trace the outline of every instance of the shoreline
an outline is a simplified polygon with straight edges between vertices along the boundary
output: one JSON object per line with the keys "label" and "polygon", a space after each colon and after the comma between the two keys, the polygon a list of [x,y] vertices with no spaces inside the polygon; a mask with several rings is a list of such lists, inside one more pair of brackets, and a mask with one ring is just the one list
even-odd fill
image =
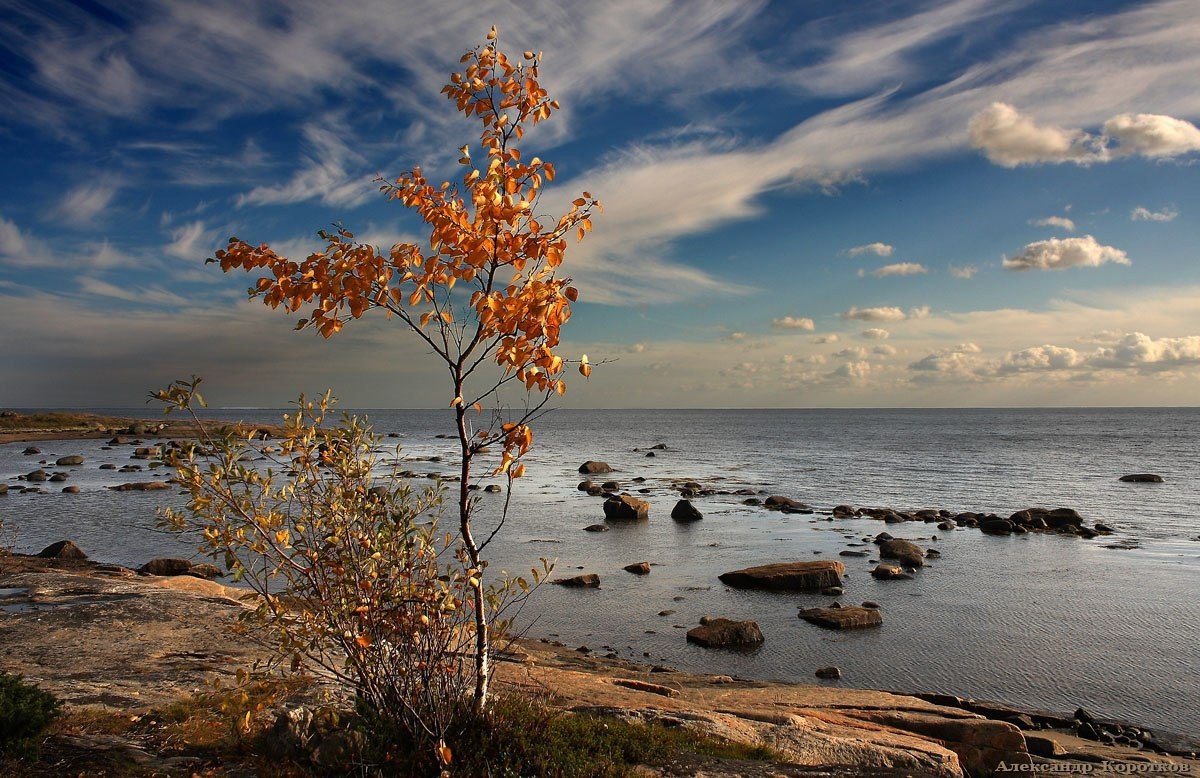
{"label": "shoreline", "polygon": [[[1101,762],[1170,765],[1200,773],[1200,761],[1185,755],[1199,746],[1183,737],[1154,732],[1168,749],[1132,748],[1083,739],[1068,730],[1073,721],[1053,714],[935,694],[903,694],[887,691],[776,682],[683,672],[633,661],[585,654],[544,638],[522,638],[500,658],[498,679],[504,687],[551,689],[567,710],[587,710],[639,721],[664,721],[699,727],[728,739],[769,743],[802,765],[900,766],[929,775],[959,775],[994,770],[998,764],[1097,764]],[[0,669],[19,672],[65,698],[70,708],[96,706],[130,713],[160,705],[200,688],[207,679],[229,675],[261,654],[212,626],[246,608],[246,591],[192,576],[145,576],[128,569],[86,560],[65,560],[13,555],[0,558],[0,645]]]}

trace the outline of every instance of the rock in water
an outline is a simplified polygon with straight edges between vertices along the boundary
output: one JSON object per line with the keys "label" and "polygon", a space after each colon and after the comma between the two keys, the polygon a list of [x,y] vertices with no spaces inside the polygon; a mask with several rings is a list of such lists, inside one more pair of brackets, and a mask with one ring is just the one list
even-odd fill
{"label": "rock in water", "polygon": [[36,447],[31,446],[24,449],[22,453],[27,456],[37,455],[41,453],[40,449]]}
{"label": "rock in water", "polygon": [[814,672],[817,678],[831,680],[840,679],[842,675],[840,669],[834,666],[820,668]]}
{"label": "rock in water", "polygon": [[982,532],[986,534],[999,535],[1007,535],[1012,534],[1014,525],[1011,521],[1004,519],[997,518],[993,519],[987,519],[980,523],[979,527]]}
{"label": "rock in water", "polygon": [[224,574],[219,568],[214,565],[206,563],[192,565],[187,574],[193,576],[206,579],[212,579],[220,577]]}
{"label": "rock in water", "polygon": [[705,624],[690,629],[686,634],[687,641],[707,648],[741,648],[757,646],[765,641],[758,624],[753,621],[738,621],[722,618],[707,619]]}
{"label": "rock in water", "polygon": [[799,612],[799,617],[808,622],[827,629],[841,630],[862,628],[881,625],[882,621],[881,613],[878,609],[850,606],[848,607],[832,607],[805,609]]}
{"label": "rock in water", "polygon": [[609,527],[603,524],[594,524],[584,528],[584,531],[596,533],[602,532],[606,532],[611,531]]}
{"label": "rock in water", "polygon": [[132,482],[118,485],[109,488],[116,491],[149,491],[170,489],[170,484],[160,481],[148,481],[146,482]]}
{"label": "rock in water", "polygon": [[167,576],[175,576],[189,574],[193,564],[186,559],[174,558],[157,558],[148,562],[138,569],[137,572],[144,575]]}
{"label": "rock in water", "polygon": [[684,499],[678,501],[672,510],[671,517],[675,521],[683,523],[688,523],[701,520],[704,515],[689,501]]}
{"label": "rock in water", "polygon": [[599,588],[600,584],[600,579],[598,575],[593,573],[589,573],[567,578],[555,579],[551,583],[567,587],[578,588]]}
{"label": "rock in water", "polygon": [[628,565],[623,568],[626,571],[638,575],[648,575],[651,571],[650,564],[645,561],[640,562]]}
{"label": "rock in water", "polygon": [[88,560],[87,555],[75,544],[68,540],[63,540],[49,545],[36,555],[37,557],[70,560]]}
{"label": "rock in water", "polygon": [[812,513],[812,509],[808,506],[796,500],[783,496],[775,495],[767,497],[763,504],[764,506],[773,510],[778,510],[785,513]]}
{"label": "rock in water", "polygon": [[1157,474],[1141,473],[1139,474],[1130,474],[1119,477],[1119,481],[1123,482],[1138,483],[1164,483],[1163,477]]}
{"label": "rock in water", "polygon": [[903,568],[899,565],[883,563],[878,565],[871,571],[871,575],[875,578],[881,580],[898,580],[911,579],[912,576],[904,572]]}
{"label": "rock in water", "polygon": [[817,560],[801,562],[779,563],[753,567],[726,573],[718,576],[722,582],[734,588],[785,591],[817,591],[834,586],[841,586],[845,567],[841,562],[829,560]]}
{"label": "rock in water", "polygon": [[585,474],[599,474],[611,472],[612,468],[607,463],[599,461],[589,461],[584,462],[578,469],[578,472]]}
{"label": "rock in water", "polygon": [[902,539],[885,540],[879,544],[880,556],[885,559],[894,559],[900,562],[904,567],[922,567],[924,563],[925,552],[912,542]]}
{"label": "rock in water", "polygon": [[605,501],[603,506],[606,520],[619,521],[643,521],[648,520],[648,510],[651,503],[623,494],[610,497]]}
{"label": "rock in water", "polygon": [[82,465],[84,462],[84,457],[79,455],[74,455],[57,458],[56,462],[56,466],[73,466]]}

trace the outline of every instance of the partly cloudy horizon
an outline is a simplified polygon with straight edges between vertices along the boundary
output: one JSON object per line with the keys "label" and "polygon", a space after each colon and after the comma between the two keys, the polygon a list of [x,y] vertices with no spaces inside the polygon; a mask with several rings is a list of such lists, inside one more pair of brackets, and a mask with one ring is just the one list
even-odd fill
{"label": "partly cloudy horizon", "polygon": [[562,348],[600,361],[589,381],[570,379],[565,407],[947,407],[1196,405],[1200,392],[1200,96],[1200,16],[1191,0],[1107,1],[1079,7],[1042,0],[959,0],[878,4],[632,0],[566,7],[550,0],[437,5],[414,0],[345,2],[333,13],[316,1],[78,4],[8,0],[0,25],[0,92],[9,107],[0,123],[8,158],[0,202],[0,407],[133,407],[172,379],[203,375],[212,405],[280,407],[298,394],[333,389],[347,408],[446,407],[438,365],[397,324],[369,315],[330,340],[292,331],[296,319],[245,299],[252,278],[204,264],[232,235],[300,259],[320,245],[315,231],[338,222],[375,246],[429,239],[420,220],[380,195],[376,181],[419,165],[437,181],[459,176],[458,147],[478,144],[477,132],[438,91],[462,54],[496,23],[504,49],[543,51],[542,80],[564,110],[524,138],[522,151],[554,162],[559,175],[539,205],[553,213],[585,189],[604,202],[592,235],[568,248],[564,269],[581,290]]}

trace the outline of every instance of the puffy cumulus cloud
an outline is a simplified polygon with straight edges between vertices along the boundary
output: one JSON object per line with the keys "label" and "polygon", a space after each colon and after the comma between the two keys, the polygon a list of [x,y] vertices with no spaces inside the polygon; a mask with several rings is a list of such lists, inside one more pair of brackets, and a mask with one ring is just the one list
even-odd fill
{"label": "puffy cumulus cloud", "polygon": [[1044,163],[1062,163],[1091,164],[1134,155],[1154,159],[1172,158],[1200,151],[1200,129],[1187,121],[1166,115],[1123,113],[1103,122],[1101,134],[1095,135],[1080,129],[1040,124],[1008,103],[996,102],[975,114],[967,124],[971,146],[982,150],[989,160],[1004,167]]}
{"label": "puffy cumulus cloud", "polygon": [[773,327],[780,329],[794,329],[812,331],[815,327],[814,321],[810,318],[802,317],[785,316],[780,318],[773,319],[771,323]]}
{"label": "puffy cumulus cloud", "polygon": [[1091,136],[1078,129],[1068,129],[1050,125],[1040,125],[1008,103],[995,102],[972,117],[967,125],[971,147],[982,150],[989,160],[1004,167],[1014,167],[1025,164],[1093,161],[1097,155]]}
{"label": "puffy cumulus cloud", "polygon": [[908,317],[900,307],[876,307],[860,308],[853,306],[842,314],[842,318],[850,320],[873,321],[903,321]]}
{"label": "puffy cumulus cloud", "polygon": [[866,380],[872,369],[871,363],[864,361],[851,361],[840,366],[829,374],[830,377],[848,380],[852,382],[860,382]]}
{"label": "puffy cumulus cloud", "polygon": [[928,306],[918,306],[910,309],[907,315],[911,319],[925,319],[929,317],[931,313],[931,308]]}
{"label": "puffy cumulus cloud", "polygon": [[866,349],[861,347],[848,347],[835,352],[832,356],[837,358],[859,360],[865,359],[867,355]]}
{"label": "puffy cumulus cloud", "polygon": [[981,352],[981,348],[974,343],[968,342],[935,351],[908,366],[910,370],[927,373],[951,374],[961,376],[974,375],[980,368],[982,363],[974,356]]}
{"label": "puffy cumulus cloud", "polygon": [[871,243],[857,246],[847,249],[845,253],[850,257],[857,257],[866,254],[872,254],[883,257],[890,256],[894,253],[894,246],[880,242]]}
{"label": "puffy cumulus cloud", "polygon": [[1129,265],[1130,261],[1125,251],[1117,248],[1100,244],[1090,234],[1085,236],[1060,239],[1056,238],[1030,243],[1017,255],[1004,259],[1003,268],[1010,270],[1060,270],[1072,267],[1097,267],[1107,263]]}
{"label": "puffy cumulus cloud", "polygon": [[870,272],[873,277],[904,276],[924,274],[928,272],[928,269],[919,263],[907,262],[889,264]]}
{"label": "puffy cumulus cloud", "polygon": [[969,280],[977,274],[978,270],[976,266],[972,265],[956,266],[951,264],[948,267],[949,272],[952,277],[962,280]]}
{"label": "puffy cumulus cloud", "polygon": [[890,357],[895,355],[899,352],[894,346],[887,344],[881,344],[873,347],[871,351],[875,356]]}
{"label": "puffy cumulus cloud", "polygon": [[861,332],[859,336],[865,339],[882,340],[887,339],[890,335],[889,331],[881,328],[871,328]]}
{"label": "puffy cumulus cloud", "polygon": [[826,335],[818,336],[812,339],[812,342],[816,344],[829,344],[839,342],[839,336],[836,334],[828,334]]}
{"label": "puffy cumulus cloud", "polygon": [[1173,207],[1167,207],[1159,211],[1152,211],[1142,206],[1138,206],[1131,211],[1130,217],[1132,221],[1170,222],[1177,218],[1179,214],[1177,210]]}
{"label": "puffy cumulus cloud", "polygon": [[1200,129],[1187,121],[1164,115],[1124,113],[1107,120],[1103,126],[1103,134],[1118,141],[1118,146],[1110,151],[1112,156],[1126,156],[1135,154],[1151,158],[1169,158],[1200,150]]}
{"label": "puffy cumulus cloud", "polygon": [[1056,346],[1048,344],[1007,353],[996,369],[1001,374],[1071,369],[1083,366],[1087,360],[1086,356],[1072,348]]}
{"label": "puffy cumulus cloud", "polygon": [[1037,219],[1031,219],[1029,223],[1033,226],[1052,227],[1056,227],[1064,229],[1068,231],[1074,231],[1076,228],[1075,222],[1069,218],[1061,216],[1050,216]]}
{"label": "puffy cumulus cloud", "polygon": [[1156,339],[1139,332],[1125,334],[1114,345],[1100,348],[1090,361],[1093,366],[1100,368],[1133,368],[1145,370],[1161,370],[1184,366],[1200,364],[1200,335],[1180,337],[1168,337]]}

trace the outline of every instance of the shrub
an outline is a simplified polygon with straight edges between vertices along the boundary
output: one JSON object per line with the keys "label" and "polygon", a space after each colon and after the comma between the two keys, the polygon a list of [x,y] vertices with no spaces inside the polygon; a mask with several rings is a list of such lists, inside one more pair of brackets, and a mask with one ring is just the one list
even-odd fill
{"label": "shrub", "polygon": [[61,704],[52,694],[26,681],[20,676],[0,671],[0,751],[21,748],[44,730],[59,715]]}

